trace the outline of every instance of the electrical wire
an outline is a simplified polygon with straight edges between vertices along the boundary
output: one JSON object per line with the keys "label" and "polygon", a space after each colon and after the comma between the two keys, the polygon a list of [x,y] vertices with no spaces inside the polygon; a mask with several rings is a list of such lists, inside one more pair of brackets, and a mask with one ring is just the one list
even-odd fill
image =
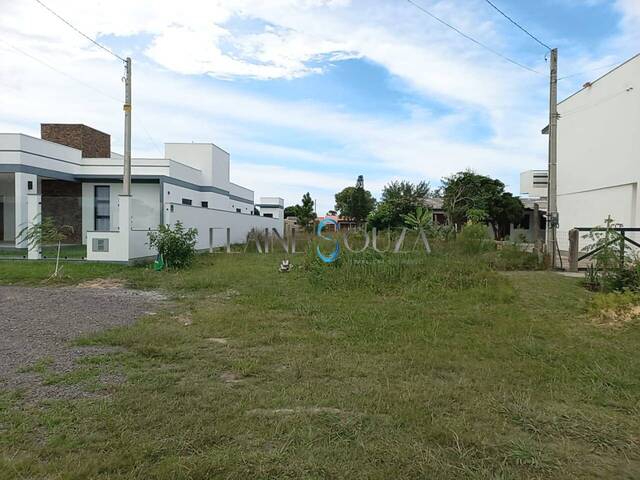
{"label": "electrical wire", "polygon": [[115,57],[121,61],[126,62],[126,60],[98,42],[81,31],[72,24],[50,8],[46,5],[40,0],[34,0],[44,8],[79,34],[97,46]]}
{"label": "electrical wire", "polygon": [[14,50],[35,61],[60,74],[107,98],[116,102],[122,104],[123,100],[116,98],[105,92],[101,90],[96,88],[90,84],[83,81],[69,74],[38,58],[27,52],[4,40],[0,38],[0,41],[6,45]]}
{"label": "electrical wire", "polygon": [[568,75],[562,77],[558,79],[559,81],[571,78],[588,73],[608,68],[611,68],[620,65],[621,62],[616,62],[609,65],[606,65],[586,70]]}
{"label": "electrical wire", "polygon": [[512,59],[483,43],[479,41],[438,17],[423,7],[412,0],[407,0],[407,2],[433,19],[453,30],[461,36],[504,60],[530,72],[540,75],[544,75],[542,73]]}
{"label": "electrical wire", "polygon": [[508,20],[514,25],[530,37],[539,44],[549,50],[553,50],[548,45],[543,42],[531,33],[517,22],[498,7],[490,0],[485,0],[488,4]]}
{"label": "electrical wire", "polygon": [[[41,64],[55,72],[66,77],[112,101],[122,104],[123,100],[117,98],[68,73],[57,68],[45,61],[0,38],[0,43],[1,43],[36,62]],[[155,139],[149,132],[138,116],[136,116],[136,122],[142,129],[154,147],[158,149],[161,158],[164,155],[159,143]],[[113,134],[111,136],[117,139],[121,137]]]}

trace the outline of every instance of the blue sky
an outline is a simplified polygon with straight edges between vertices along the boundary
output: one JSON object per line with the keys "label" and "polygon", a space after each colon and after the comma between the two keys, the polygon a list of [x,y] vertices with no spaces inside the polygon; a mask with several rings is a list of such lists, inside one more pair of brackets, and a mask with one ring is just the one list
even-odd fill
{"label": "blue sky", "polygon": [[[546,140],[539,131],[547,122],[548,83],[545,50],[481,0],[416,0],[419,4],[496,50],[542,73],[537,75],[499,59],[431,19],[404,0],[236,0],[164,2],[115,0],[109,1],[50,0],[46,3],[81,29],[121,55],[131,55],[134,60],[134,156],[160,156],[164,141],[209,141],[221,146],[232,154],[232,180],[256,190],[256,195],[279,195],[294,204],[308,190],[318,201],[319,214],[333,207],[333,194],[363,174],[367,186],[378,197],[384,184],[393,179],[429,180],[435,187],[441,177],[468,168],[500,178],[517,194],[519,171],[546,166]],[[0,131],[17,131],[38,135],[40,122],[82,122],[111,133],[114,150],[122,151],[121,64],[71,30],[35,2],[0,0],[4,12],[0,22],[0,100],[4,106]],[[560,49],[560,76],[588,71],[560,82],[561,98],[608,70],[596,68],[625,60],[640,51],[640,2],[636,0],[493,0],[499,6],[545,42]],[[63,76],[41,62],[74,77]]]}

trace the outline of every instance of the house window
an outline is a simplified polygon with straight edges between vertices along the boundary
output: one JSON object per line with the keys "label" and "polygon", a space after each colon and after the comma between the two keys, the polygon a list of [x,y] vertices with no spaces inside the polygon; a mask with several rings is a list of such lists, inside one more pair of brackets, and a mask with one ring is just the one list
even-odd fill
{"label": "house window", "polygon": [[185,205],[192,205],[192,200],[190,199],[182,198],[182,204]]}
{"label": "house window", "polygon": [[241,209],[240,208],[236,208],[236,213],[241,213]]}
{"label": "house window", "polygon": [[208,201],[202,201],[201,204],[202,207],[204,208],[208,208]]}
{"label": "house window", "polygon": [[94,186],[94,227],[95,231],[110,231],[110,186]]}
{"label": "house window", "polygon": [[273,213],[265,213],[264,212],[263,217],[273,218]]}
{"label": "house window", "polygon": [[33,181],[28,181],[27,184],[27,188],[29,191],[33,190]]}

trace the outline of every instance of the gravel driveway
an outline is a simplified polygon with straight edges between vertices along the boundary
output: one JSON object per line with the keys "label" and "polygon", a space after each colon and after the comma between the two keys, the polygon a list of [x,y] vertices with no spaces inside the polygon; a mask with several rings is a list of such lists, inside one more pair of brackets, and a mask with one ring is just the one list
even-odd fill
{"label": "gravel driveway", "polygon": [[129,324],[142,315],[157,309],[164,299],[159,293],[129,290],[117,285],[106,285],[99,282],[77,287],[32,287],[0,286],[0,388],[37,387],[38,380],[33,373],[25,373],[24,369],[29,367],[41,359],[51,360],[51,369],[60,372],[73,370],[75,359],[88,354],[105,353],[111,349],[102,347],[71,347],[69,341],[77,337],[110,328]]}

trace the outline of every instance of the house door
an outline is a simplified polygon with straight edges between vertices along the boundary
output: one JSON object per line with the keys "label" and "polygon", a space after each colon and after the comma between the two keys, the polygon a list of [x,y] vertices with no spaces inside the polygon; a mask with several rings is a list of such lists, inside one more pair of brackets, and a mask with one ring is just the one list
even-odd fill
{"label": "house door", "polygon": [[2,199],[0,199],[0,241],[4,241],[4,204]]}

